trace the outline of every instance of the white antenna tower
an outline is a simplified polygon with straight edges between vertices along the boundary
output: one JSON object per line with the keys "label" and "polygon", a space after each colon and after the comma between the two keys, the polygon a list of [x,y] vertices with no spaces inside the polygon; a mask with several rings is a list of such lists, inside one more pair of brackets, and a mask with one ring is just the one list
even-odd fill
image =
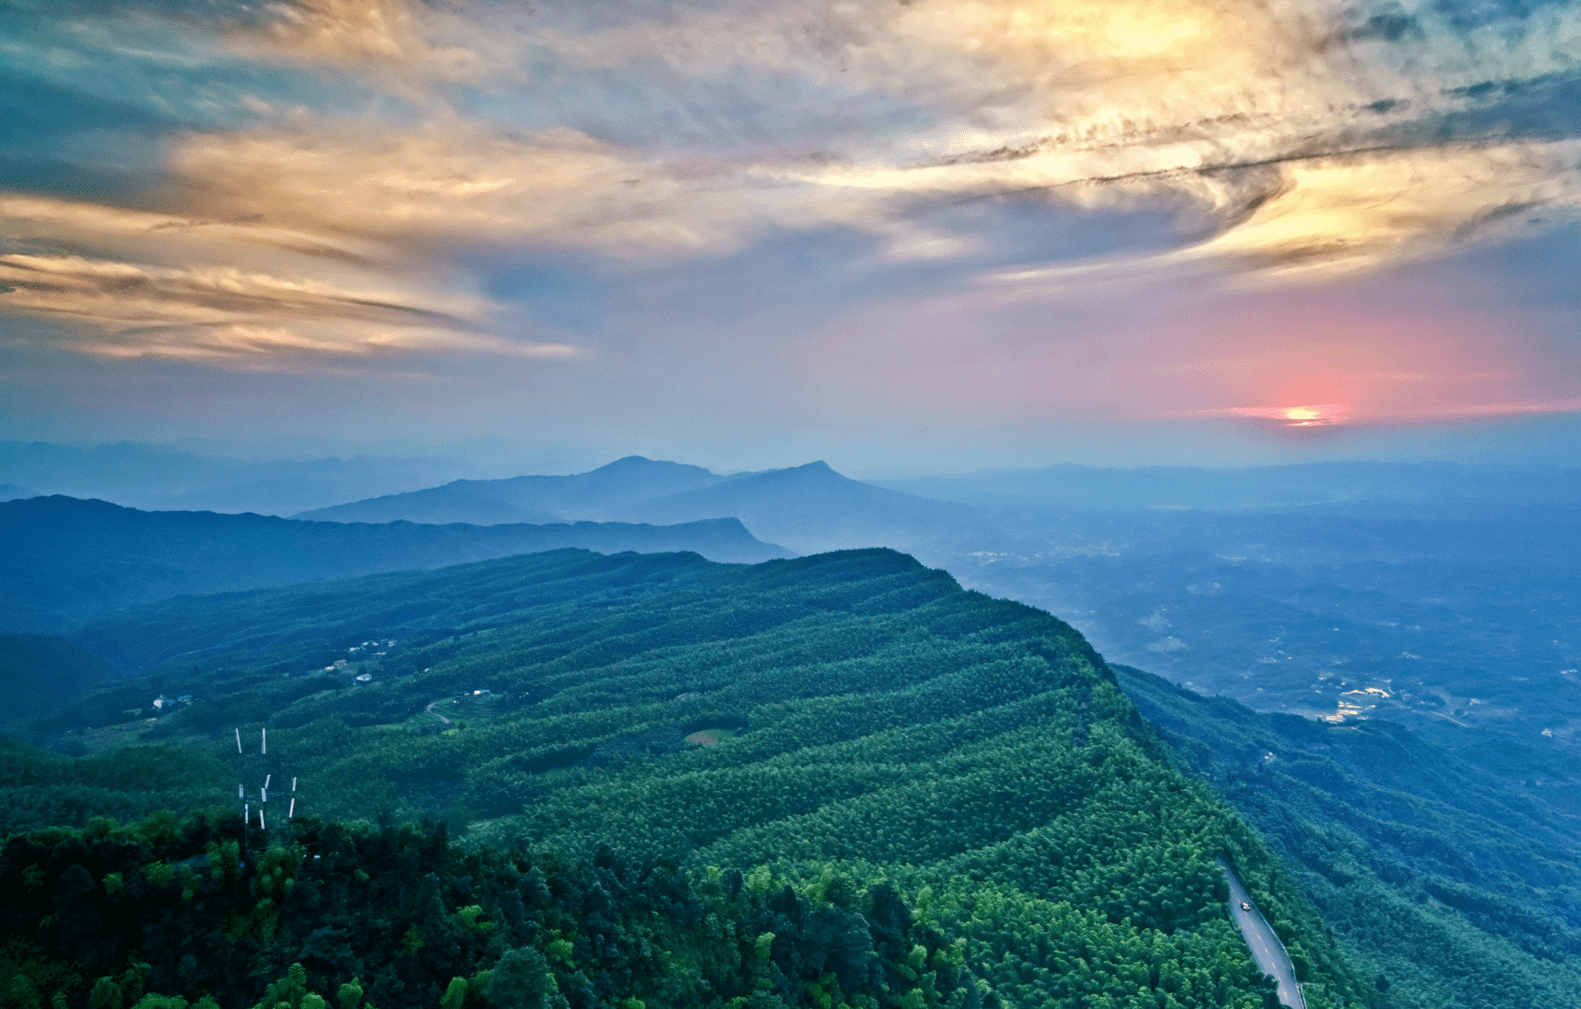
{"label": "white antenna tower", "polygon": [[[267,772],[259,789],[258,829],[267,831],[267,824],[265,806],[268,801],[268,790],[272,782],[273,774]],[[238,798],[243,800],[243,825],[251,825],[251,803],[244,782],[238,784]],[[267,727],[260,727],[259,743],[261,755],[267,755]],[[240,754],[244,755],[240,731],[239,726],[232,731]],[[287,822],[295,816],[295,797],[293,793],[287,813]],[[291,781],[291,792],[296,793],[299,778],[293,777]]]}

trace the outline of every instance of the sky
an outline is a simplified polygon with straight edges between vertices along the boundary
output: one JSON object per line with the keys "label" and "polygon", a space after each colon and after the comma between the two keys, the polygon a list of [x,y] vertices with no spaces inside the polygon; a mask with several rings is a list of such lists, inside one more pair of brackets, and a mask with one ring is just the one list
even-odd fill
{"label": "sky", "polygon": [[651,0],[0,0],[0,438],[425,446],[491,438],[590,463],[632,452],[742,469],[825,458],[873,474],[1057,463],[1230,463],[1328,457],[1581,457],[1581,8],[1559,0],[1435,0],[1425,3],[1258,0]]}

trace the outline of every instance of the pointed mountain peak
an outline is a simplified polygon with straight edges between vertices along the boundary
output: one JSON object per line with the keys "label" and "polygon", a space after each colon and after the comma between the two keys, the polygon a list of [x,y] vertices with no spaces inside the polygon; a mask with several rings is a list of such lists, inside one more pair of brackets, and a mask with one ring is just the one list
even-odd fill
{"label": "pointed mountain peak", "polygon": [[822,460],[796,466],[748,473],[735,477],[733,481],[744,481],[761,486],[770,485],[785,487],[818,487],[851,486],[859,483],[839,473]]}
{"label": "pointed mountain peak", "polygon": [[804,479],[810,478],[827,481],[848,482],[854,482],[831,467],[823,459],[799,466],[780,471]]}

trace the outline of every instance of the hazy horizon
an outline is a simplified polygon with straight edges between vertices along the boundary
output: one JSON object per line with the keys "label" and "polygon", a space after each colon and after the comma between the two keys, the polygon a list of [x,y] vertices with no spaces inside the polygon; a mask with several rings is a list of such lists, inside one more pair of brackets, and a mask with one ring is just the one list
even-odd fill
{"label": "hazy horizon", "polygon": [[[366,459],[417,460],[454,468],[455,478],[496,478],[530,474],[565,475],[586,472],[630,455],[700,466],[722,474],[788,468],[822,460],[852,479],[881,481],[931,477],[962,477],[1005,471],[1032,471],[1061,466],[1119,469],[1158,468],[1245,469],[1331,462],[1430,463],[1581,468],[1581,413],[1448,424],[1320,430],[1291,437],[1284,431],[1235,429],[1219,421],[1148,429],[1089,428],[1030,444],[971,444],[961,437],[944,444],[919,444],[920,436],[898,439],[899,445],[834,439],[777,439],[770,443],[662,442],[652,439],[607,440],[592,444],[538,442],[495,434],[458,439],[297,437],[242,438],[93,436],[49,437],[8,428],[0,444],[39,444],[80,450],[125,445],[182,453],[213,460],[255,464]],[[9,480],[0,462],[0,483]]]}

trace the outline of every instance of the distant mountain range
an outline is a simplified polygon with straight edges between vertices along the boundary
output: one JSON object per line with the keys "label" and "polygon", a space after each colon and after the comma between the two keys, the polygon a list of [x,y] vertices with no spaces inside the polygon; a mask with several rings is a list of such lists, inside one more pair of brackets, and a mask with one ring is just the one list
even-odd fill
{"label": "distant mountain range", "polygon": [[573,519],[600,521],[629,515],[632,508],[648,500],[701,490],[730,480],[701,467],[629,456],[587,473],[568,476],[528,475],[496,480],[458,480],[436,487],[367,499],[297,514],[295,518],[326,521],[386,522],[400,520],[435,523],[463,522],[485,525],[507,522],[552,522]]}
{"label": "distant mountain range", "polygon": [[503,522],[580,520],[673,523],[728,517],[739,518],[753,534],[802,553],[875,546],[902,548],[933,564],[945,553],[962,550],[1009,549],[1017,544],[974,507],[933,500],[848,479],[821,461],[790,468],[731,475],[716,474],[699,467],[630,456],[587,473],[570,476],[527,476],[498,480],[462,480],[425,490],[386,496],[301,513],[295,518],[339,522],[466,522],[484,525]]}
{"label": "distant mountain range", "polygon": [[720,518],[661,526],[628,523],[508,524],[490,526],[306,522],[250,514],[228,515],[206,512],[145,512],[100,501],[53,496],[0,503],[0,629],[51,631],[94,614],[186,594],[204,594],[398,570],[425,568],[577,546],[602,553],[691,551],[722,562],[754,562],[790,555],[785,549],[756,540],[735,518]]}
{"label": "distant mountain range", "polygon": [[418,488],[461,475],[477,475],[479,467],[451,459],[360,456],[257,461],[207,457],[168,447],[127,442],[92,446],[71,446],[37,442],[0,442],[0,500],[44,494],[61,494],[82,498],[97,498],[146,509],[246,511],[283,515],[356,497]]}

